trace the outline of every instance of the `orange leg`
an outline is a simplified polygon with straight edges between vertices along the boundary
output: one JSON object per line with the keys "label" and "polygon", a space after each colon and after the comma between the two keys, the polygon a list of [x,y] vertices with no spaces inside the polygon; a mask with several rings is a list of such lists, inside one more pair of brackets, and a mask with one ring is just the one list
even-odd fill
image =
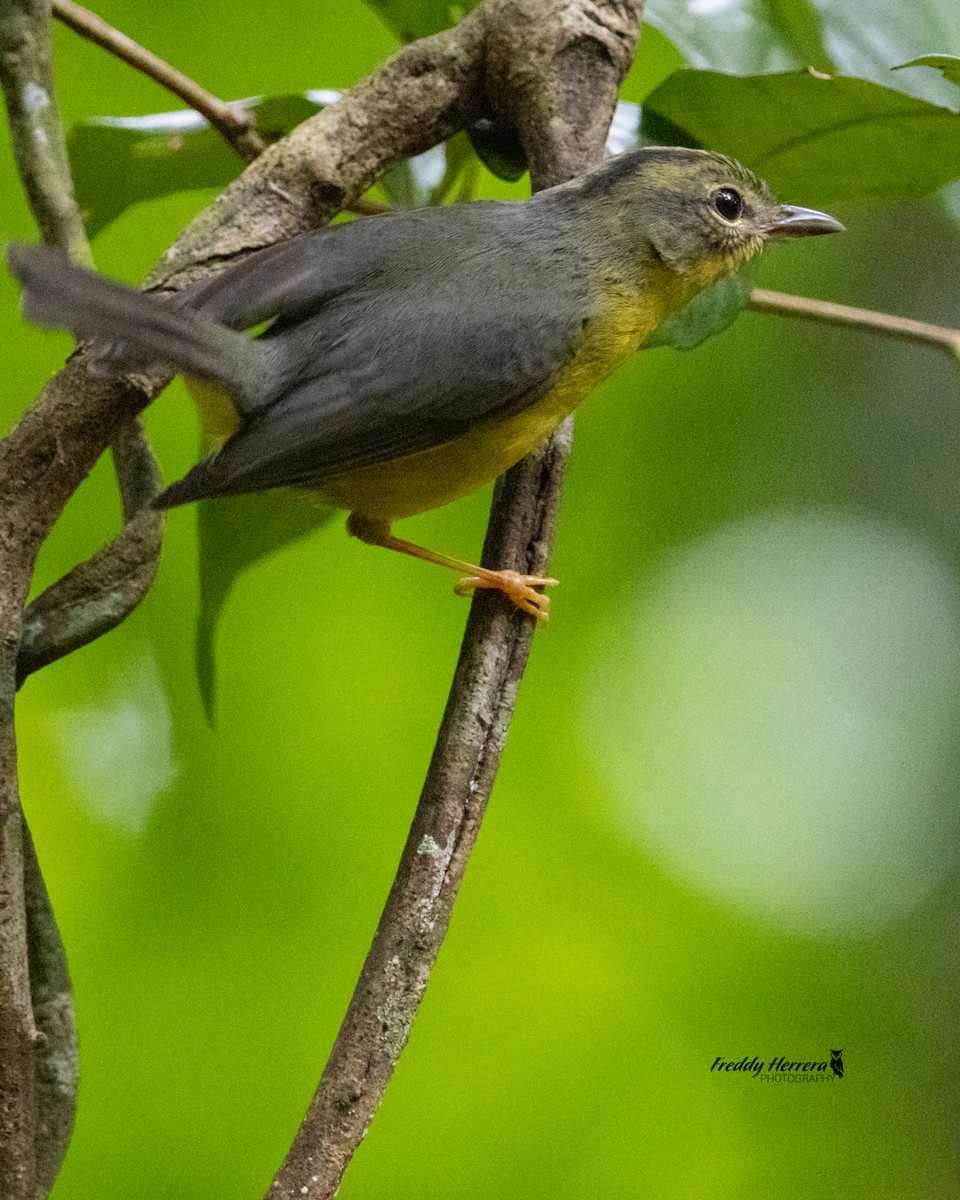
{"label": "orange leg", "polygon": [[519,609],[534,616],[542,623],[548,621],[550,597],[535,589],[545,586],[558,584],[554,578],[524,575],[512,570],[492,570],[435,552],[391,535],[389,523],[370,519],[351,512],[347,522],[348,532],[367,544],[380,546],[458,571],[463,576],[454,587],[457,595],[465,595],[477,589],[496,589],[504,592]]}

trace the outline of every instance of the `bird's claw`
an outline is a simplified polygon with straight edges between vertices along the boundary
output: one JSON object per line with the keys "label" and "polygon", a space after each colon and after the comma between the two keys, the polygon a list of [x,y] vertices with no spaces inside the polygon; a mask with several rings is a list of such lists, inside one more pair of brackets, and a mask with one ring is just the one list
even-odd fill
{"label": "bird's claw", "polygon": [[460,578],[454,589],[457,595],[465,596],[477,589],[495,589],[504,592],[517,608],[535,617],[539,623],[546,623],[549,618],[550,597],[537,589],[546,586],[556,585],[558,581],[554,578],[525,575],[512,570],[502,570]]}

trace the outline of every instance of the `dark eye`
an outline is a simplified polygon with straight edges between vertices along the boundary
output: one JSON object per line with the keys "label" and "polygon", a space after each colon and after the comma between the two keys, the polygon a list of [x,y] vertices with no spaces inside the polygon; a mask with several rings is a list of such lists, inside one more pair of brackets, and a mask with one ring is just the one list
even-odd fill
{"label": "dark eye", "polygon": [[711,197],[712,205],[720,216],[728,221],[735,221],[741,216],[743,209],[743,201],[741,196],[734,188],[720,188],[713,193]]}

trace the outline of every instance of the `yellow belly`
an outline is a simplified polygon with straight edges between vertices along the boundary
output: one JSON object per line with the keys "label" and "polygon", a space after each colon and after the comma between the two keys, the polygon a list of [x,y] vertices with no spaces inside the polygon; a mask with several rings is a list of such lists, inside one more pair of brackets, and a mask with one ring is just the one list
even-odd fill
{"label": "yellow belly", "polygon": [[[678,300],[671,293],[674,282],[668,271],[658,286],[647,286],[642,301],[636,288],[607,283],[605,313],[594,318],[586,330],[584,341],[545,397],[530,408],[506,420],[481,422],[453,441],[411,455],[329,476],[314,488],[324,502],[370,518],[388,522],[442,506],[489,483],[543,443],[580,402],[629,355],[633,352]],[[219,388],[190,379],[187,383],[199,407],[210,450],[231,435],[239,424],[235,410]]]}
{"label": "yellow belly", "polygon": [[500,475],[542,444],[575,407],[635,349],[660,318],[641,312],[635,304],[621,307],[616,315],[593,323],[584,346],[562,372],[547,395],[530,408],[506,420],[482,422],[449,443],[388,462],[370,465],[325,479],[316,489],[332,505],[378,520],[391,521],[439,507],[472,492]]}

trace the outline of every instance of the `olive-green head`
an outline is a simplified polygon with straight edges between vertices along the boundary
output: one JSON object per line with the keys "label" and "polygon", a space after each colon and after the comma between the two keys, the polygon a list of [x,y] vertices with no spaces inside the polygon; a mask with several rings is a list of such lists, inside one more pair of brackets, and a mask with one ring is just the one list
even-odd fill
{"label": "olive-green head", "polygon": [[571,201],[578,195],[606,235],[629,244],[634,254],[654,256],[679,275],[689,275],[697,287],[740,266],[772,240],[840,231],[845,227],[825,213],[778,203],[763,182],[735,160],[713,152],[683,148],[651,147],[618,155],[568,187]]}

